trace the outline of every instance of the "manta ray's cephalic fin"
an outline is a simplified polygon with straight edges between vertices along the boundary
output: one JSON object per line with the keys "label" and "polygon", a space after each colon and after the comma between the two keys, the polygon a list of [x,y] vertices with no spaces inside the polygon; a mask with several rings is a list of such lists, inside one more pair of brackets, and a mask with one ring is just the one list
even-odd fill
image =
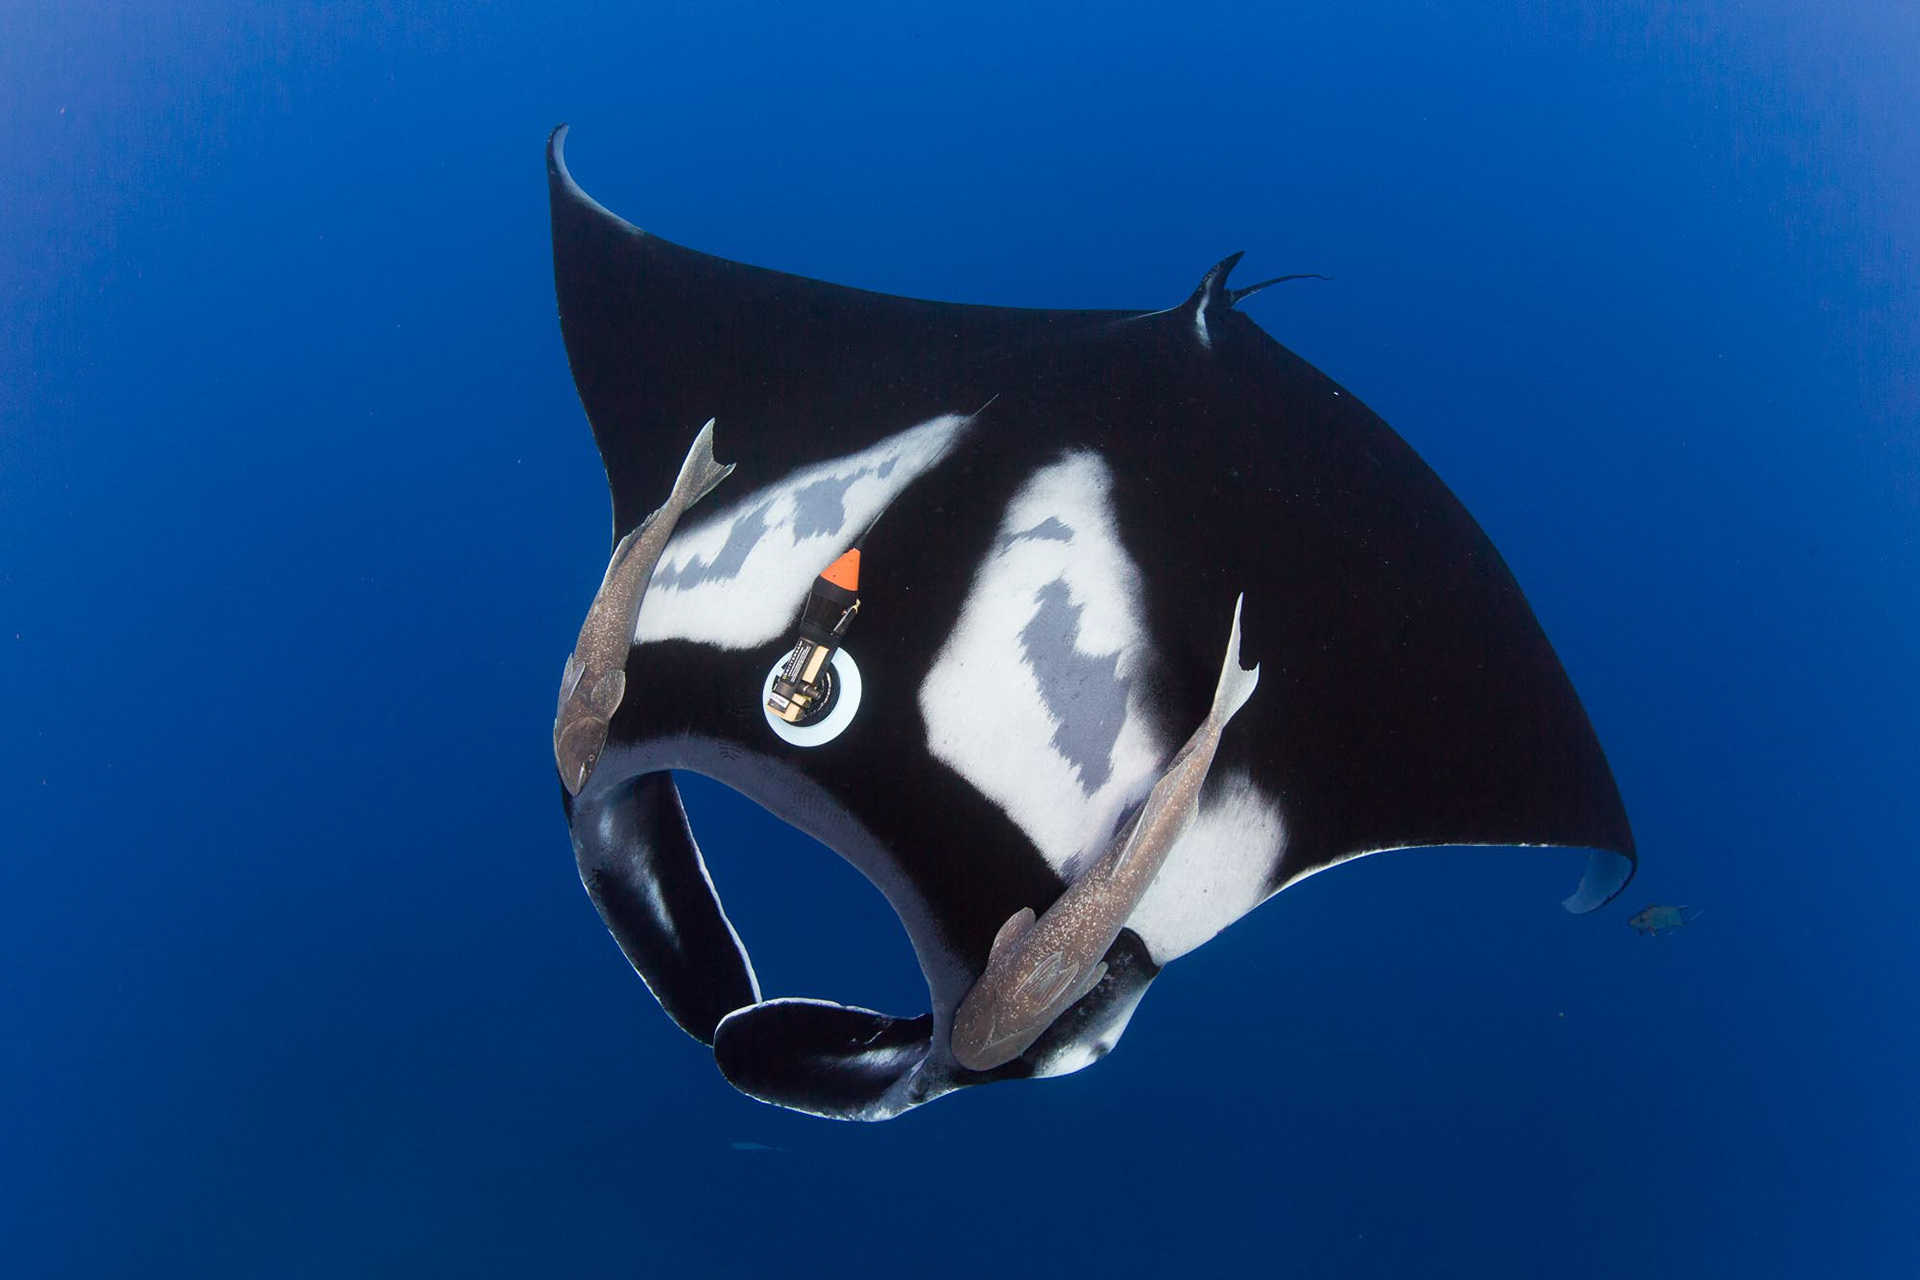
{"label": "manta ray's cephalic fin", "polygon": [[760,1000],[760,987],[743,946],[721,907],[670,771],[646,773],[616,785],[597,785],[580,797],[567,797],[571,836],[581,883],[628,961],[675,1023],[697,1040],[710,1045],[724,1015]]}
{"label": "manta ray's cephalic fin", "polygon": [[1137,933],[1124,928],[1106,954],[1099,989],[1103,998],[1071,1005],[1022,1056],[985,1072],[965,1071],[947,1052],[948,1028],[940,1012],[905,1018],[817,999],[778,998],[735,1010],[721,1020],[712,1038],[716,1064],[730,1085],[763,1102],[831,1119],[880,1121],[964,1087],[994,1081],[1063,1074],[1103,1057],[1116,1043],[1143,994],[1160,972]]}

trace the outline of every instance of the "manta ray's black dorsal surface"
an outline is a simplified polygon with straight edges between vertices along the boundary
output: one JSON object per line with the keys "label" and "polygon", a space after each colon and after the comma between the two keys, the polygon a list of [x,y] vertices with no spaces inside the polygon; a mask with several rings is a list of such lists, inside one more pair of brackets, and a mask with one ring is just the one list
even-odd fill
{"label": "manta ray's black dorsal surface", "polygon": [[[1470,515],[1404,441],[1362,404],[1239,313],[1223,262],[1179,305],[1153,312],[1030,310],[936,303],[864,292],[722,260],[643,233],[588,198],[566,170],[560,129],[548,146],[555,270],[565,351],[609,476],[617,547],[563,680],[555,737],[580,875],[615,938],[665,1010],[713,1051],[728,1081],[763,1101],[836,1118],[883,1119],[969,1083],[1077,1070],[1112,1048],[1158,969],[1299,878],[1363,853],[1439,845],[1563,846],[1588,855],[1570,910],[1591,910],[1625,887],[1635,854],[1624,806],[1585,712],[1512,574]],[[883,891],[906,925],[930,989],[930,1009],[883,1014],[816,999],[766,999],[710,883],[671,777],[675,769],[709,774],[837,850]]]}

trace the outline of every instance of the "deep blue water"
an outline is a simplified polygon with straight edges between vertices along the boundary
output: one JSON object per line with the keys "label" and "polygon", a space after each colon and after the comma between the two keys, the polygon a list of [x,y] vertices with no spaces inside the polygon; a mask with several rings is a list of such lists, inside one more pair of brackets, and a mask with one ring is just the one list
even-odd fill
{"label": "deep blue water", "polygon": [[[71,0],[0,9],[0,1191],[0,1272],[9,1276],[1386,1275],[1502,1277],[1911,1276],[1920,1268],[1920,1001],[1915,982],[1920,463],[1920,12],[1904,2],[1155,4],[998,6],[127,4]],[[1393,422],[1479,516],[1527,590],[1607,746],[1643,850],[1639,880],[1597,916],[1563,914],[1574,858],[1463,850],[1365,858],[1293,888],[1164,974],[1112,1058],[1069,1079],[968,1091],[882,1126],[831,1125],[745,1100],[651,1003],[579,890],[559,809],[548,736],[556,679],[605,554],[606,491],[555,326],[541,142],[564,119],[574,173],[605,204],[671,239],[735,258],[897,293],[1012,304],[1159,308],[1235,248],[1255,275],[1318,270],[1337,281],[1262,294],[1250,314]],[[892,913],[850,868],[713,785],[692,784],[694,822],[767,989],[916,1012],[926,996]],[[1651,942],[1624,921],[1648,901],[1704,906],[1696,925]]]}

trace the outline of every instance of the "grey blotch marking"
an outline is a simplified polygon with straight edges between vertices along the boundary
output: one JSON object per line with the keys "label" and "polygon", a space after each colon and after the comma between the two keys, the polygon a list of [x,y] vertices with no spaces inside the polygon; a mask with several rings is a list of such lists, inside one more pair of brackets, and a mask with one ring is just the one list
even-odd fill
{"label": "grey blotch marking", "polygon": [[1074,531],[1057,518],[1050,516],[1029,529],[1001,536],[995,547],[1001,551],[1020,541],[1051,541],[1067,543],[1072,541]]}
{"label": "grey blotch marking", "polygon": [[765,517],[769,504],[762,504],[736,518],[722,547],[711,562],[705,562],[695,555],[683,568],[663,567],[657,573],[656,580],[663,589],[686,589],[719,579],[731,579],[739,574],[749,554],[768,530]]}
{"label": "grey blotch marking", "polygon": [[855,482],[869,475],[881,475],[884,479],[884,473],[864,467],[844,475],[827,477],[802,486],[794,491],[793,537],[796,544],[804,538],[839,533],[846,523],[845,494]]}
{"label": "grey blotch marking", "polygon": [[899,456],[897,453],[890,456],[874,470],[873,474],[882,480],[889,479],[899,460]]}
{"label": "grey blotch marking", "polygon": [[1051,741],[1075,769],[1083,791],[1090,796],[1111,776],[1113,751],[1124,719],[1131,681],[1117,677],[1118,654],[1096,656],[1083,653],[1076,646],[1082,607],[1071,602],[1065,578],[1057,578],[1038,592],[1039,609],[1020,634],[1026,659],[1035,677],[1044,704],[1057,724]]}

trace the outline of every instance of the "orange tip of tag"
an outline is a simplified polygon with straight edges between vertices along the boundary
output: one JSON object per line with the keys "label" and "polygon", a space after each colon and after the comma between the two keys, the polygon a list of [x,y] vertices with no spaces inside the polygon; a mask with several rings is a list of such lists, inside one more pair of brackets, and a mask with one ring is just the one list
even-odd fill
{"label": "orange tip of tag", "polygon": [[831,564],[820,576],[826,581],[849,591],[857,591],[859,571],[860,551],[855,548],[846,551]]}

